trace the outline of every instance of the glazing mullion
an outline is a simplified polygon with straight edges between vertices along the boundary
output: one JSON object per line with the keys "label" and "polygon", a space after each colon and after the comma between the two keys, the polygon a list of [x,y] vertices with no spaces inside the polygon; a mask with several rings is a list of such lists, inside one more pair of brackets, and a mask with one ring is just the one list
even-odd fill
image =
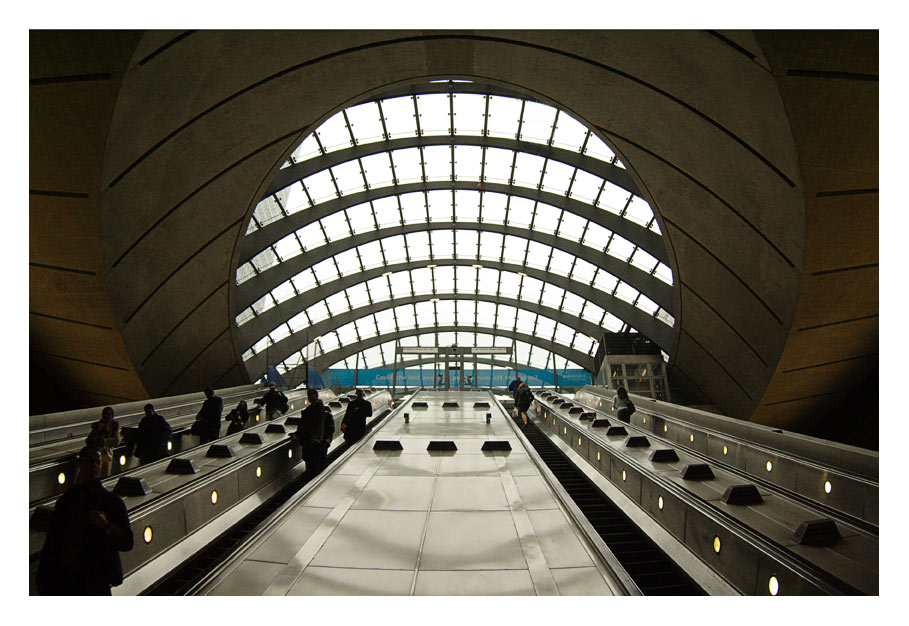
{"label": "glazing mullion", "polygon": [[376,102],[379,112],[379,116],[382,127],[383,133],[383,138],[386,142],[390,140],[390,136],[387,130],[387,125],[386,125],[384,112],[382,108],[382,103],[379,99]]}
{"label": "glazing mullion", "polygon": [[375,207],[372,201],[370,200],[369,202],[375,230],[379,230],[380,228],[377,219],[376,214]]}
{"label": "glazing mullion", "polygon": [[554,137],[556,129],[558,122],[559,116],[561,113],[560,109],[555,109],[556,113],[551,124],[551,129],[550,136],[547,142],[547,146],[552,146],[554,141]]}

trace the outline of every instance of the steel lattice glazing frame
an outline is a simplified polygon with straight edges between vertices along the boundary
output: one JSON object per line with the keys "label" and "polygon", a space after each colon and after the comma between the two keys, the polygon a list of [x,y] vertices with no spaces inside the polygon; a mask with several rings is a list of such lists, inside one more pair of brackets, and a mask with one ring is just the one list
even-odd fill
{"label": "steel lattice glazing frame", "polygon": [[[391,93],[338,111],[307,136],[285,164],[254,211],[242,247],[237,275],[237,323],[249,374],[256,379],[270,363],[291,374],[306,361],[316,369],[390,366],[396,345],[515,345],[520,366],[553,369],[559,355],[566,365],[591,370],[601,333],[639,330],[668,352],[674,324],[672,274],[656,218],[616,156],[595,134],[564,111],[507,90],[461,81],[441,81]],[[489,359],[494,367],[511,365]]]}

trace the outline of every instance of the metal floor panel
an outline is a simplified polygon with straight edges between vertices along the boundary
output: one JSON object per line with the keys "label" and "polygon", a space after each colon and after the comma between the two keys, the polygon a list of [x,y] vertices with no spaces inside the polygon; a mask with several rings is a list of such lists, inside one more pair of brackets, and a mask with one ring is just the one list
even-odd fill
{"label": "metal floor panel", "polygon": [[[407,404],[336,467],[332,467],[277,527],[239,556],[244,560],[225,569],[224,580],[212,581],[202,592],[220,596],[241,588],[233,579],[247,571],[256,576],[254,588],[267,595],[501,595],[614,594],[602,565],[595,566],[593,554],[528,455],[506,416],[493,401],[489,409],[473,410],[473,401],[490,401],[490,394],[478,392],[421,392],[415,399],[430,404],[426,409],[413,410]],[[404,449],[395,453],[371,449],[376,439],[400,440]],[[512,451],[484,452],[480,447],[488,440],[509,441]],[[458,451],[430,452],[426,448],[430,441],[454,441]],[[459,401],[460,408],[441,409],[442,401]],[[492,412],[491,424],[486,424],[486,412]],[[404,422],[402,412],[409,413],[409,423]],[[259,578],[271,576],[264,586]]]}

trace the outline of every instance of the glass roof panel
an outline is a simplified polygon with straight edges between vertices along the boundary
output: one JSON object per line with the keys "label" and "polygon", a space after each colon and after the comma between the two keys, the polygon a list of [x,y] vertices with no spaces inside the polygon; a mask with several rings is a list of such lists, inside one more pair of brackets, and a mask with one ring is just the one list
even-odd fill
{"label": "glass roof panel", "polygon": [[362,166],[366,176],[366,180],[370,187],[374,188],[388,186],[392,184],[392,174],[391,163],[387,153],[379,153],[361,158]]}
{"label": "glass roof panel", "polygon": [[271,291],[271,295],[278,304],[296,295],[296,293],[290,281],[286,281]]}
{"label": "glass roof panel", "polygon": [[428,146],[423,148],[424,168],[427,180],[432,181],[447,181],[451,180],[452,172],[452,152],[450,146]]}
{"label": "glass roof panel", "polygon": [[546,161],[543,157],[521,152],[517,152],[515,157],[514,166],[514,184],[535,189],[539,186],[541,179],[544,165]]}
{"label": "glass roof panel", "polygon": [[281,202],[288,215],[292,215],[309,207],[310,203],[302,184],[300,182],[296,182],[275,194]]}
{"label": "glass roof panel", "polygon": [[419,148],[394,149],[391,153],[394,170],[396,178],[399,184],[415,182],[421,181],[423,176],[421,155]]}
{"label": "glass roof panel", "polygon": [[395,197],[386,197],[372,201],[372,209],[376,220],[380,228],[392,225],[397,225],[401,223],[401,215]]}
{"label": "glass roof panel", "polygon": [[455,211],[457,220],[465,222],[478,222],[480,214],[480,193],[478,192],[459,190],[455,192]]}
{"label": "glass roof panel", "polygon": [[612,161],[615,157],[615,155],[611,149],[600,139],[596,135],[590,134],[584,154],[608,162]]}
{"label": "glass roof panel", "polygon": [[432,191],[426,194],[429,218],[433,222],[448,222],[452,221],[452,197],[451,192],[445,191]]}
{"label": "glass roof panel", "polygon": [[352,144],[350,135],[342,112],[338,112],[326,121],[316,130],[319,140],[326,152],[330,152],[345,148],[351,147]]}
{"label": "glass roof panel", "polygon": [[358,246],[358,250],[360,258],[365,269],[373,268],[385,265],[382,254],[381,244],[377,241],[373,241]]}
{"label": "glass roof panel", "polygon": [[584,125],[574,118],[563,111],[560,111],[556,122],[556,127],[552,145],[576,152],[580,152],[582,146],[588,131]]}
{"label": "glass roof panel", "polygon": [[309,224],[297,231],[297,235],[307,250],[311,250],[326,244],[327,242],[320,223],[318,221]]}
{"label": "glass roof panel", "polygon": [[314,273],[314,272],[309,268],[301,272],[291,279],[297,291],[302,293],[316,286],[316,282]]}
{"label": "glass roof panel", "polygon": [[519,99],[497,96],[490,96],[489,101],[488,128],[488,136],[497,137],[505,137],[513,139],[517,136],[519,122],[522,105]]}
{"label": "glass roof panel", "polygon": [[563,211],[561,217],[561,223],[559,224],[558,235],[563,238],[573,241],[581,241],[583,236],[585,227],[589,221],[568,211]]}
{"label": "glass roof panel", "polygon": [[500,260],[504,235],[499,233],[484,232],[480,232],[480,259],[489,260]]}
{"label": "glass roof panel", "polygon": [[605,310],[593,302],[588,301],[585,306],[581,316],[585,320],[595,324],[599,324],[605,312]]}
{"label": "glass roof panel", "polygon": [[633,253],[635,245],[618,235],[614,234],[608,246],[607,253],[623,261],[628,261]]}
{"label": "glass roof panel", "polygon": [[344,292],[342,291],[328,296],[324,301],[329,310],[331,315],[336,315],[351,310]]}
{"label": "glass roof panel", "polygon": [[398,235],[386,238],[381,241],[384,254],[387,264],[403,263],[406,259],[404,241],[403,235]]}
{"label": "glass roof panel", "polygon": [[345,213],[343,211],[323,217],[320,221],[329,241],[336,241],[350,236],[351,234]]}
{"label": "glass roof panel", "polygon": [[522,228],[529,228],[534,210],[534,201],[521,197],[512,197],[508,209],[508,224]]}
{"label": "glass roof panel", "polygon": [[452,258],[454,251],[453,235],[451,230],[434,230],[430,232],[430,242],[434,258]]}
{"label": "glass roof panel", "polygon": [[455,175],[456,180],[475,180],[479,182],[482,168],[482,148],[478,146],[471,146],[459,145],[454,147]]}
{"label": "glass roof panel", "polygon": [[312,201],[317,204],[330,199],[337,197],[336,189],[333,182],[330,174],[330,170],[322,170],[304,178],[302,182],[305,187],[308,194]]}
{"label": "glass roof panel", "polygon": [[617,289],[615,295],[621,299],[631,303],[633,303],[639,292],[626,283],[620,281]]}
{"label": "glass roof panel", "polygon": [[310,134],[291,155],[293,161],[298,162],[317,156],[321,154],[317,143],[315,134]]}
{"label": "glass roof panel", "polygon": [[358,144],[362,144],[380,141],[384,139],[381,120],[378,105],[374,102],[369,102],[362,104],[356,105],[345,110],[351,129]]}
{"label": "glass roof panel", "polygon": [[532,240],[528,242],[527,259],[526,264],[532,267],[545,270],[548,264],[552,247]]}
{"label": "glass roof panel", "polygon": [[626,211],[625,217],[645,227],[649,224],[653,216],[652,210],[648,203],[641,197],[632,195],[631,200]]}
{"label": "glass roof panel", "polygon": [[425,195],[421,192],[404,194],[399,196],[404,223],[414,223],[426,220],[426,202]]}
{"label": "glass roof panel", "polygon": [[567,195],[569,188],[572,183],[572,178],[576,169],[559,161],[550,159],[546,164],[545,177],[544,175],[542,190],[561,195]]}
{"label": "glass roof panel", "polygon": [[485,192],[481,194],[482,206],[482,221],[488,223],[503,223],[505,219],[507,201],[508,197],[503,194]]}
{"label": "glass roof panel", "polygon": [[386,99],[381,101],[381,106],[385,119],[386,128],[391,139],[415,136],[416,132],[416,123],[413,96],[403,96],[401,97]]}
{"label": "glass roof panel", "polygon": [[462,258],[477,259],[477,255],[479,232],[474,230],[459,230],[455,231],[457,242],[456,251],[458,258]]}
{"label": "glass roof panel", "polygon": [[500,279],[500,273],[498,269],[484,268],[478,270],[478,285],[479,293],[494,295],[499,287]]}
{"label": "glass roof panel", "polygon": [[434,288],[437,293],[447,293],[452,291],[454,287],[454,268],[451,266],[441,266],[432,270],[434,281]]}
{"label": "glass roof panel", "polygon": [[362,271],[362,266],[361,268],[359,257],[355,248],[352,248],[335,255],[334,259],[341,274],[345,276],[354,273],[358,273]]}
{"label": "glass roof panel", "polygon": [[522,121],[520,139],[524,141],[529,141],[537,143],[548,144],[551,137],[557,111],[556,109],[548,105],[536,102],[527,101],[525,103]]}
{"label": "glass roof panel", "polygon": [[[590,263],[536,241],[469,228],[479,220],[521,228],[558,236],[607,253],[672,285],[672,272],[653,255],[605,228],[560,208],[489,190],[438,190],[387,197],[347,208],[308,224],[306,217],[294,216],[297,233],[283,232],[271,246],[254,254],[237,269],[237,282],[271,280],[269,268],[324,246],[328,241],[336,242],[380,228],[456,220],[465,230],[438,230],[395,235],[335,254],[276,287],[237,315],[237,324],[245,324],[271,306],[314,288],[316,276],[328,293],[331,309],[357,307],[391,298],[389,279],[394,281],[394,295],[429,294],[435,288],[442,308],[456,285],[458,294],[494,293],[531,303],[535,301],[598,324],[604,309],[554,285],[496,268],[451,267],[452,258],[529,265],[573,280],[616,295],[666,323],[673,318],[643,294]],[[473,181],[479,179],[546,191],[596,205],[659,233],[651,208],[644,200],[591,173],[554,159],[504,148],[451,144],[395,149],[343,162],[293,183],[258,203],[248,227],[249,234],[310,207],[310,198],[317,204],[354,192],[422,181]],[[430,93],[365,103],[350,108],[344,113],[337,113],[304,140],[291,157],[295,163],[320,155],[317,137],[327,152],[383,140],[382,121],[392,140],[417,136],[417,114],[423,136],[443,137],[453,134],[480,137],[485,125],[492,137],[524,140],[586,154],[622,167],[611,150],[572,116],[545,104],[508,97],[473,94]],[[440,265],[433,272],[425,267],[372,279],[336,294],[331,285],[338,275],[361,273],[360,258],[367,270],[393,263],[411,262]],[[483,305],[459,300],[457,322],[473,325]],[[559,337],[587,354],[591,348],[590,338],[567,337],[569,324]],[[309,321],[297,314],[290,328],[299,333]],[[291,329],[282,323],[271,332],[273,340],[285,336]],[[528,347],[528,357],[536,362],[547,351]],[[629,326],[611,315],[605,319],[618,330]],[[528,332],[525,315],[518,319],[522,332]],[[344,342],[349,340],[352,326],[341,331]],[[313,304],[311,314],[318,318],[324,311]],[[546,322],[537,325],[551,334]]]}
{"label": "glass roof panel", "polygon": [[365,181],[362,174],[359,161],[355,160],[346,162],[330,168],[339,189],[343,195],[359,192],[365,190]]}
{"label": "glass roof panel", "polygon": [[391,285],[391,289],[393,298],[407,297],[412,295],[410,275],[409,271],[402,271],[400,272],[395,272],[389,276],[389,281]]}
{"label": "glass roof panel", "polygon": [[454,94],[454,120],[455,132],[460,135],[474,135],[478,136],[482,135],[485,123],[485,117],[486,97],[478,94]]}
{"label": "glass roof panel", "polygon": [[509,263],[524,264],[525,254],[527,248],[528,240],[511,235],[507,235],[504,237],[503,260]]}
{"label": "glass roof panel", "polygon": [[616,214],[620,214],[624,210],[629,198],[632,194],[610,182],[606,181],[603,188],[596,205],[600,208],[607,210]]}
{"label": "glass roof panel", "polygon": [[545,233],[555,234],[561,215],[562,217],[563,211],[544,203],[537,203],[535,213],[533,220],[533,227],[534,231],[547,232]]}
{"label": "glass roof panel", "polygon": [[522,300],[530,302],[539,302],[542,293],[543,285],[542,281],[533,277],[528,276],[524,276],[522,281],[521,296]]}
{"label": "glass roof panel", "polygon": [[429,235],[428,232],[420,232],[416,233],[408,233],[406,236],[407,248],[411,261],[428,260],[430,257]]}
{"label": "glass roof panel", "polygon": [[347,289],[347,293],[350,300],[351,305],[355,308],[357,308],[365,305],[369,303],[366,285],[365,283],[360,283]]}
{"label": "glass roof panel", "polygon": [[318,281],[322,284],[329,282],[338,278],[338,272],[333,260],[330,258],[320,262],[312,267]]}
{"label": "glass roof panel", "polygon": [[416,97],[419,114],[419,121],[421,133],[425,136],[438,135],[448,135],[451,131],[449,94],[423,94]]}

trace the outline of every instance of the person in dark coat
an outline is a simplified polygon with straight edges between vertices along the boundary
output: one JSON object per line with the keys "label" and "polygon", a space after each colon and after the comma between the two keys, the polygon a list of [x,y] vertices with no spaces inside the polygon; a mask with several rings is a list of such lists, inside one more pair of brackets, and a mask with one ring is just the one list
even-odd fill
{"label": "person in dark coat", "polygon": [[613,401],[612,410],[616,412],[616,416],[621,422],[630,423],[630,416],[636,410],[628,395],[627,390],[623,387],[619,387]]}
{"label": "person in dark coat", "polygon": [[367,418],[372,416],[372,404],[364,399],[364,393],[362,389],[356,389],[356,398],[349,403],[346,409],[345,414],[340,427],[344,435],[344,439],[347,444],[351,445],[357,441],[365,434]]}
{"label": "person in dark coat", "polygon": [[308,480],[314,478],[324,469],[325,463],[326,450],[323,443],[324,433],[325,406],[318,396],[318,392],[310,387],[307,391],[308,404],[301,412],[300,421],[294,435],[299,441],[301,445],[303,459],[306,464],[305,474]]}
{"label": "person in dark coat", "polygon": [[122,584],[123,576],[119,552],[132,550],[134,540],[126,505],[120,497],[104,488],[100,481],[101,456],[97,448],[86,446],[80,451],[78,472],[75,483],[56,502],[53,516],[40,557],[36,583],[40,595],[111,595],[111,586]]}
{"label": "person in dark coat", "polygon": [[256,404],[265,406],[266,414],[266,419],[270,421],[280,416],[285,410],[287,399],[283,393],[277,390],[276,383],[273,382],[269,384],[269,389],[262,397],[255,400]]}
{"label": "person in dark coat", "polygon": [[200,434],[200,444],[204,444],[220,438],[221,419],[223,408],[223,400],[219,397],[215,395],[212,387],[206,387],[204,391],[206,398],[195,419],[201,423]]}
{"label": "person in dark coat", "polygon": [[227,418],[228,424],[228,429],[226,434],[229,435],[242,430],[246,427],[249,417],[246,401],[240,401],[235,409],[230,412]]}
{"label": "person in dark coat", "polygon": [[144,406],[145,414],[138,426],[135,437],[135,454],[142,465],[147,464],[165,457],[168,453],[167,444],[171,437],[171,427],[164,418],[155,412],[153,405],[149,403]]}
{"label": "person in dark coat", "polygon": [[517,377],[509,384],[508,389],[511,393],[514,401],[514,415],[517,417],[519,413],[518,410],[518,399],[519,387],[523,383],[519,376],[515,376]]}
{"label": "person in dark coat", "polygon": [[525,427],[528,423],[528,417],[527,413],[533,401],[533,394],[529,387],[522,382],[516,393],[516,405],[518,413],[522,420]]}
{"label": "person in dark coat", "polygon": [[119,424],[114,419],[114,409],[108,405],[102,411],[101,419],[93,424],[90,433],[84,442],[86,446],[97,448],[101,455],[101,479],[110,476],[113,458],[113,448],[119,444],[120,438]]}

